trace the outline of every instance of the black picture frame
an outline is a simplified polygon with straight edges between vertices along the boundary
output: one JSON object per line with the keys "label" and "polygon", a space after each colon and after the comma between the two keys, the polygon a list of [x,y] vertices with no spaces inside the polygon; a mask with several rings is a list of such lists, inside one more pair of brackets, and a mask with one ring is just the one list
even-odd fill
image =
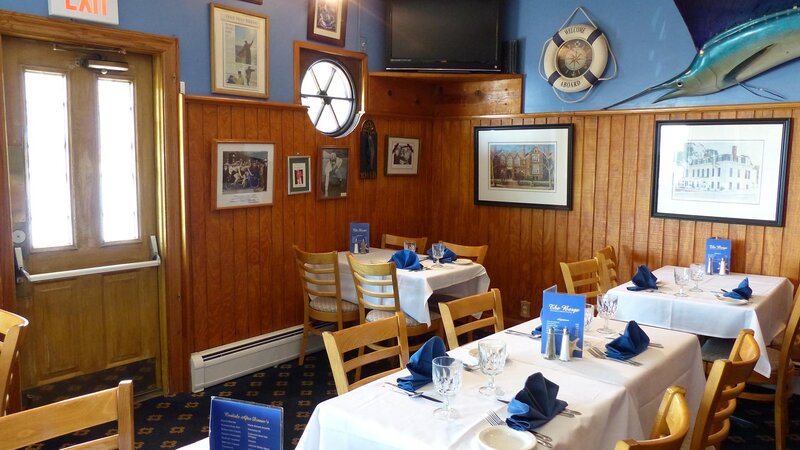
{"label": "black picture frame", "polygon": [[548,124],[540,125],[474,127],[474,204],[479,205],[507,206],[563,210],[572,210],[573,184],[573,124]]}
{"label": "black picture frame", "polygon": [[651,217],[781,227],[784,223],[791,118],[771,118],[767,119],[739,119],[656,121],[651,199]]}

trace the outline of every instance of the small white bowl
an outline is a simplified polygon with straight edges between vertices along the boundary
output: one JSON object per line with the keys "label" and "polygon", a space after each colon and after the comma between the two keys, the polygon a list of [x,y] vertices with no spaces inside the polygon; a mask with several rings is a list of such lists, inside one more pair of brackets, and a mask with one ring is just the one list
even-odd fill
{"label": "small white bowl", "polygon": [[529,450],[535,448],[536,444],[536,439],[532,433],[515,430],[506,426],[492,426],[482,430],[478,436],[479,445],[482,450]]}

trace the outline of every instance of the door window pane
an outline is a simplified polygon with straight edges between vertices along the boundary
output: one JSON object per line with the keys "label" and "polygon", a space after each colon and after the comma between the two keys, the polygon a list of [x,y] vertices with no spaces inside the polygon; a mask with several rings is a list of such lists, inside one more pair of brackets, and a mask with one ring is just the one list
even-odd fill
{"label": "door window pane", "polygon": [[127,241],[139,238],[139,229],[136,162],[136,149],[134,103],[134,89],[132,81],[106,78],[98,78],[98,115],[99,137],[102,234],[104,242]]}
{"label": "door window pane", "polygon": [[73,244],[73,235],[69,151],[68,147],[69,135],[67,101],[67,82],[65,74],[30,70],[26,70],[24,74],[25,94],[25,116],[26,123],[25,134],[27,166],[27,189],[30,218],[30,240],[32,247],[36,249],[68,246]]}

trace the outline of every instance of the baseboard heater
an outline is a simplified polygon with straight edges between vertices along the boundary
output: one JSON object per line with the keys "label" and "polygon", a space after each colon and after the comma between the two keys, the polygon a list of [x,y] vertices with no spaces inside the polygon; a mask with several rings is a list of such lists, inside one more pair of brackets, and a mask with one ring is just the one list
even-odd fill
{"label": "baseboard heater", "polygon": [[[190,361],[192,391],[197,392],[214,385],[252,373],[256,371],[298,358],[302,334],[302,325],[289,328],[191,354]],[[324,345],[320,336],[309,336],[307,354],[323,349]],[[329,324],[320,324],[316,327],[321,330],[334,330],[333,326]]]}

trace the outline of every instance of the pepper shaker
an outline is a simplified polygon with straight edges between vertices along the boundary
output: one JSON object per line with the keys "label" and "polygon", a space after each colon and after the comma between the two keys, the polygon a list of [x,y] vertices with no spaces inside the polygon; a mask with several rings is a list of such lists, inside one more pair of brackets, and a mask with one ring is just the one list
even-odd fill
{"label": "pepper shaker", "polygon": [[547,339],[546,344],[546,348],[544,356],[544,359],[551,360],[556,358],[555,347],[555,332],[554,327],[548,327],[546,338]]}
{"label": "pepper shaker", "polygon": [[727,275],[728,273],[728,269],[727,264],[724,258],[722,258],[720,262],[719,269],[719,275]]}
{"label": "pepper shaker", "polygon": [[714,273],[713,262],[713,257],[709,256],[708,258],[706,270],[706,274],[711,275],[715,274]]}
{"label": "pepper shaker", "polygon": [[569,329],[564,326],[562,334],[561,348],[560,350],[559,359],[566,362],[570,361],[571,357],[570,344],[570,338]]}

